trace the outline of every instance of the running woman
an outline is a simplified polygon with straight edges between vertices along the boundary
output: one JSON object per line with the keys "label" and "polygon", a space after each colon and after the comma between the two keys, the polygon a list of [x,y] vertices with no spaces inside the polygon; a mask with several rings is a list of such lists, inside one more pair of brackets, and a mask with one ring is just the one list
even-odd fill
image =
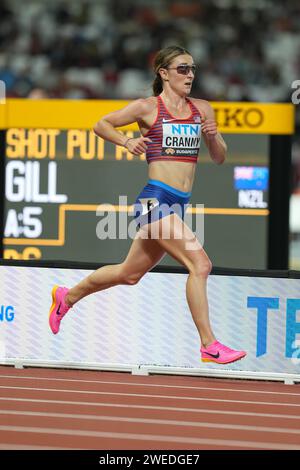
{"label": "running woman", "polygon": [[[214,335],[209,319],[209,310],[207,294],[207,280],[212,268],[212,263],[195,235],[183,220],[185,209],[191,194],[202,133],[211,158],[218,165],[224,163],[227,147],[217,128],[213,110],[209,102],[201,99],[188,98],[192,87],[196,68],[191,54],[182,47],[172,46],[163,49],[157,53],[154,62],[155,78],[153,84],[153,97],[134,100],[124,108],[106,115],[95,124],[94,131],[96,135],[106,140],[125,147],[132,154],[138,156],[145,153],[149,165],[148,182],[137,198],[135,205],[135,214],[138,230],[125,260],[118,265],[108,265],[98,269],[71,288],[56,286],[52,289],[52,305],[50,309],[49,320],[51,329],[54,334],[58,333],[62,319],[72,306],[81,299],[93,293],[121,284],[134,285],[168,253],[188,270],[186,289],[186,296],[193,320],[199,333],[201,345],[200,352],[202,361],[223,364],[234,362],[244,357],[247,352],[232,349],[219,342]],[[138,124],[141,136],[134,138],[128,138],[116,129],[135,122]],[[154,228],[156,236],[151,237]],[[162,235],[169,233],[168,237]]]}

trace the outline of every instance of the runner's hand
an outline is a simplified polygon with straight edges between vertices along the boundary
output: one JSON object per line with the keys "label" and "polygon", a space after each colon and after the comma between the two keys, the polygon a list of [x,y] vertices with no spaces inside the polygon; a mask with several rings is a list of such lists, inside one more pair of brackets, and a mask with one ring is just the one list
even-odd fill
{"label": "runner's hand", "polygon": [[142,154],[146,151],[147,147],[147,142],[153,142],[149,138],[141,136],[142,137],[135,138],[131,138],[125,142],[125,148],[127,148],[129,152],[137,156]]}
{"label": "runner's hand", "polygon": [[207,119],[203,122],[202,127],[202,131],[205,136],[210,140],[215,138],[217,135],[218,134],[217,125],[216,121],[213,119]]}

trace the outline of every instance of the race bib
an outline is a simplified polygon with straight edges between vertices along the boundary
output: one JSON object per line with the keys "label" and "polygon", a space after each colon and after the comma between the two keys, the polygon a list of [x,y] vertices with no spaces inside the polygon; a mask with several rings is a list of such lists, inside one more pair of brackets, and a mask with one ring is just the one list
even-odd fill
{"label": "race bib", "polygon": [[171,120],[163,119],[162,122],[163,135],[162,144],[162,155],[173,156],[181,156],[187,155],[196,156],[198,155],[201,142],[201,124],[196,123],[192,124],[190,123],[186,124],[182,123],[172,123]]}

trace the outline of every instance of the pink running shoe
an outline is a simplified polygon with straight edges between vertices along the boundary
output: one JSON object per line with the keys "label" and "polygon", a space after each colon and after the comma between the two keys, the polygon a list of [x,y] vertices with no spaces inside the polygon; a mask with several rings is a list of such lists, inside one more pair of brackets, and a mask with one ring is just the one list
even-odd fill
{"label": "pink running shoe", "polygon": [[57,334],[59,332],[60,324],[61,320],[71,307],[67,306],[64,301],[65,297],[69,290],[64,287],[54,286],[52,290],[52,303],[49,314],[49,324],[53,334]]}
{"label": "pink running shoe", "polygon": [[214,362],[220,364],[225,364],[229,363],[234,362],[241,359],[246,356],[247,352],[243,351],[234,350],[224,345],[217,341],[215,341],[206,348],[201,347],[200,352],[201,350],[201,358],[202,362]]}

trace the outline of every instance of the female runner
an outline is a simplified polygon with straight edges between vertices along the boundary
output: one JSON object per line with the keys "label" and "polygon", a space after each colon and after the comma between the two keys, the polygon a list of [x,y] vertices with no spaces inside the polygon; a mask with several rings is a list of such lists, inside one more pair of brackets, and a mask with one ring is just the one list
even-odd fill
{"label": "female runner", "polygon": [[[211,261],[195,235],[184,222],[184,212],[191,194],[202,133],[212,160],[217,164],[222,164],[225,159],[227,147],[217,128],[213,110],[209,102],[201,99],[189,98],[195,74],[195,65],[191,54],[182,47],[173,46],[160,50],[155,57],[154,66],[155,78],[153,84],[153,97],[135,100],[124,108],[104,116],[94,127],[96,135],[106,140],[125,147],[134,155],[138,156],[145,152],[149,170],[149,180],[137,198],[135,206],[135,214],[138,230],[125,260],[118,265],[107,265],[95,271],[72,288],[56,286],[52,289],[52,305],[50,310],[49,321],[52,332],[57,335],[62,319],[72,306],[85,296],[121,284],[134,285],[168,253],[188,270],[186,289],[187,300],[194,322],[199,333],[201,345],[200,351],[202,361],[224,364],[236,361],[245,356],[246,352],[231,349],[218,341],[215,337],[210,324],[207,294],[207,280],[212,268]],[[128,138],[115,128],[138,122],[141,137]],[[155,231],[156,237],[151,236]]]}

